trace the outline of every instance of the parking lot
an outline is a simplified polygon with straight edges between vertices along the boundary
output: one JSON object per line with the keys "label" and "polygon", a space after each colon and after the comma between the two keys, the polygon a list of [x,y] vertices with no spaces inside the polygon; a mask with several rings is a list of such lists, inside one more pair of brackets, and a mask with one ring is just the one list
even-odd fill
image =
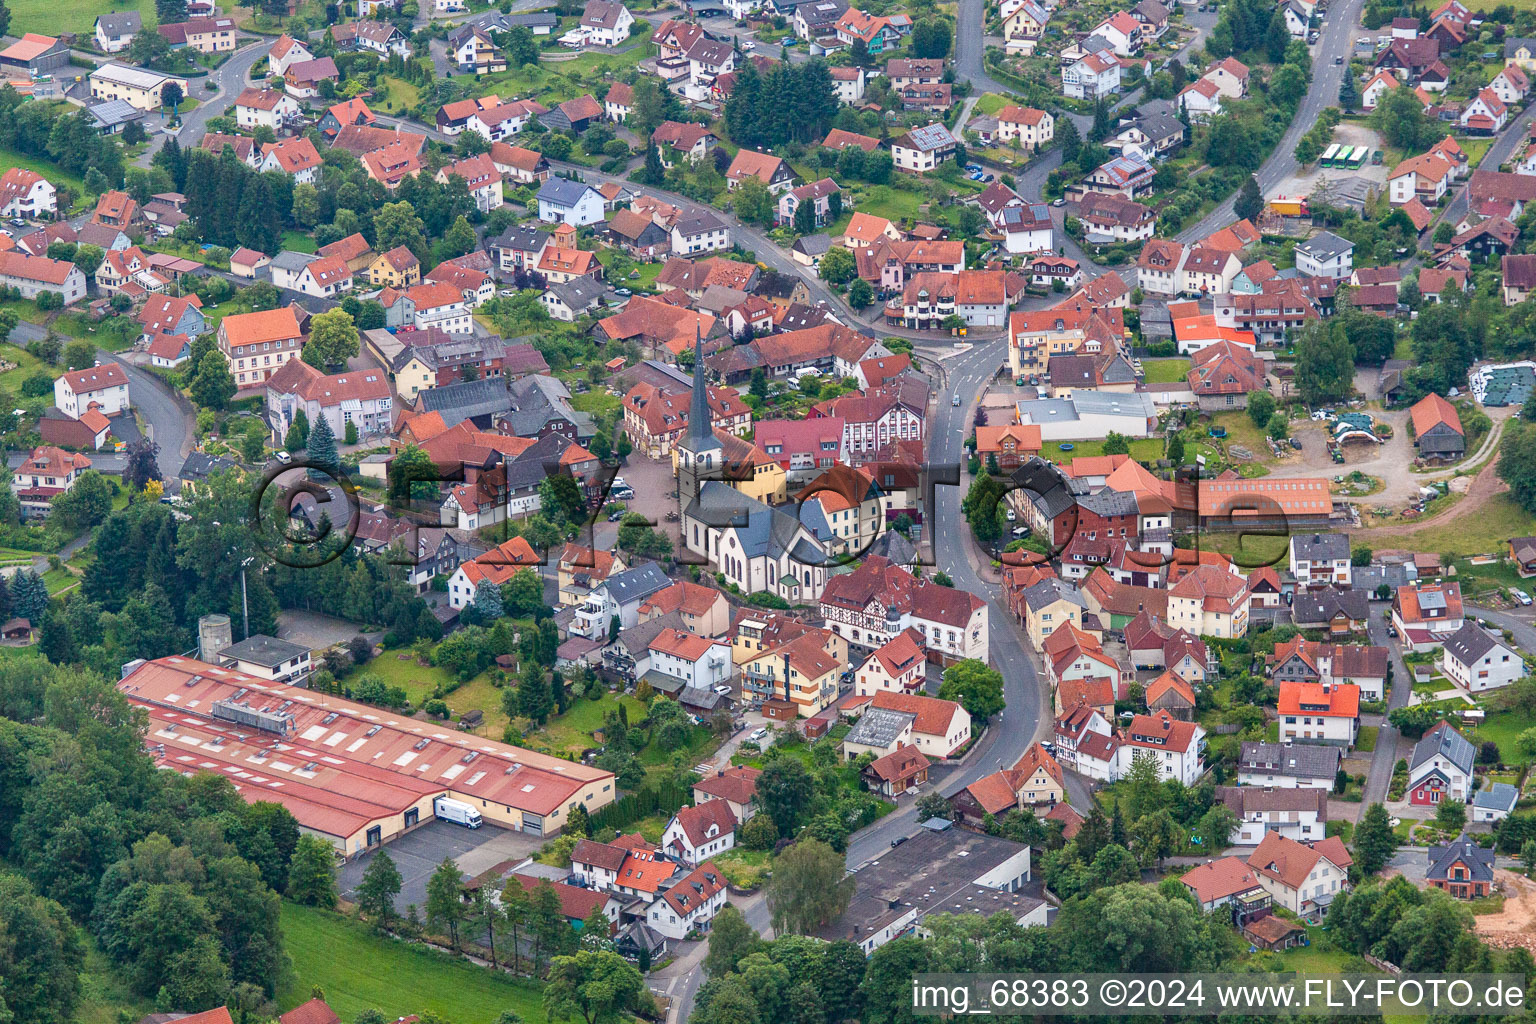
{"label": "parking lot", "polygon": [[[396,909],[403,914],[411,903],[424,908],[427,879],[445,858],[453,858],[463,875],[473,877],[505,860],[520,860],[537,852],[544,840],[540,837],[487,825],[471,830],[446,821],[435,820],[384,846],[401,875],[402,889],[396,900]],[[377,851],[366,854],[344,865],[340,871],[339,887],[344,899],[355,900],[355,890]]]}

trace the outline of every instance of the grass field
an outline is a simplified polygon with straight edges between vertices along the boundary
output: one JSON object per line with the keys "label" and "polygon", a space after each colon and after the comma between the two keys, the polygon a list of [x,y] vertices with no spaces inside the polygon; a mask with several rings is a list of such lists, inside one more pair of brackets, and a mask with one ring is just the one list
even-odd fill
{"label": "grass field", "polygon": [[420,89],[413,84],[395,77],[387,77],[383,79],[386,87],[382,109],[388,112],[404,111],[414,107],[419,101]]}
{"label": "grass field", "polygon": [[[1103,455],[1104,441],[1074,441],[1065,443],[1072,445],[1071,451],[1061,451],[1058,443],[1050,442],[1046,443],[1041,453],[1042,458],[1064,465],[1074,459]],[[1129,444],[1131,458],[1141,462],[1154,461],[1162,457],[1164,453],[1163,444],[1160,438],[1132,439]]]}
{"label": "grass field", "polygon": [[302,232],[289,229],[282,234],[282,244],[284,249],[304,253],[315,253],[318,247],[312,237]]}
{"label": "grass field", "polygon": [[1501,758],[1506,764],[1529,764],[1533,758],[1521,752],[1515,741],[1520,733],[1536,724],[1536,717],[1512,711],[1490,712],[1485,721],[1470,732],[1467,737],[1477,745],[1491,740],[1498,745]]}
{"label": "grass field", "polygon": [[137,1019],[154,1011],[153,1000],[142,999],[133,993],[95,942],[87,938],[85,942],[86,958],[81,975],[81,999],[74,1016],[75,1024],[117,1024],[125,1011],[129,1019]]}
{"label": "grass field", "polygon": [[877,185],[869,188],[862,199],[857,200],[854,204],[858,211],[885,218],[895,222],[917,217],[924,198],[921,194],[898,189],[888,185]]}
{"label": "grass field", "polygon": [[572,60],[523,66],[479,77],[472,94],[479,97],[494,93],[504,97],[530,95],[550,106],[595,90],[588,82],[595,76],[613,76],[635,66],[649,55],[649,40],[652,29],[648,24],[643,31],[626,41],[627,51],[617,54],[587,53]]}
{"label": "grass field", "polygon": [[601,390],[594,389],[586,393],[572,395],[572,405],[577,411],[586,413],[596,416],[606,413],[619,411],[622,406],[622,400]]}
{"label": "grass field", "polygon": [[73,32],[90,38],[96,17],[100,14],[139,10],[145,29],[157,25],[156,10],[152,0],[116,0],[95,4],[66,4],[62,8],[49,0],[9,0],[11,15],[9,34],[18,37],[27,32],[56,35],[62,32]]}
{"label": "grass field", "polygon": [[[0,387],[13,394],[18,394],[22,382],[40,369],[45,369],[42,361],[19,347],[9,344],[0,344],[0,360],[17,364],[16,368],[0,373]],[[16,308],[16,304],[7,304],[7,308]]]}
{"label": "grass field", "polygon": [[1143,366],[1147,383],[1173,383],[1185,380],[1192,361],[1188,359],[1170,358],[1167,359],[1143,360]]}
{"label": "grass field", "polygon": [[[1496,553],[1503,549],[1508,538],[1531,535],[1536,529],[1536,518],[1521,508],[1506,493],[1493,496],[1475,515],[1463,515],[1442,524],[1431,524],[1407,536],[1394,536],[1388,546],[1453,555]],[[1360,531],[1358,535],[1368,542],[1371,531]]]}
{"label": "grass field", "polygon": [[972,114],[987,115],[994,115],[1000,110],[1012,102],[1008,97],[994,93],[984,93],[978,99]]}
{"label": "grass field", "polygon": [[[82,178],[63,171],[57,164],[50,161],[28,156],[7,148],[0,148],[0,165],[7,168],[18,167],[31,170],[58,184],[68,185],[77,195],[85,192]],[[18,34],[29,29],[16,29],[18,16],[13,5],[12,32]]]}
{"label": "grass field", "polygon": [[539,986],[441,954],[377,936],[367,926],[330,913],[285,903],[282,909],[282,928],[287,950],[295,965],[293,981],[278,993],[277,1003],[284,1012],[308,1000],[313,986],[321,987],[330,1006],[346,1021],[367,1009],[381,1009],[386,1019],[429,1010],[457,1024],[490,1024],[505,1010],[515,1010],[527,1024],[542,1024],[545,1020]]}

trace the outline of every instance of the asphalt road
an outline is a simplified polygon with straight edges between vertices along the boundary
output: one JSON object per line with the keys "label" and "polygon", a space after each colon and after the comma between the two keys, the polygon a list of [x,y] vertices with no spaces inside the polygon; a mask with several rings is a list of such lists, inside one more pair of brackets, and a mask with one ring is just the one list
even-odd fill
{"label": "asphalt road", "polygon": [[[263,57],[274,41],[269,38],[259,38],[241,45],[230,59],[204,79],[198,80],[189,89],[191,96],[200,102],[196,108],[182,116],[182,127],[177,135],[184,148],[192,148],[198,145],[205,133],[207,121],[227,112],[246,85],[246,76],[255,63]],[[167,136],[157,131],[150,136],[150,144],[134,162],[137,166],[149,167],[154,154],[163,145]],[[205,90],[205,81],[214,81],[220,90],[210,96]]]}
{"label": "asphalt road", "polygon": [[[1393,769],[1397,759],[1397,749],[1400,735],[1397,729],[1383,721],[1380,727],[1360,805],[1360,816],[1372,803],[1385,803]],[[1380,613],[1389,606],[1386,602],[1371,602],[1367,631],[1370,644],[1388,648],[1392,675],[1392,681],[1388,702],[1388,709],[1407,706],[1412,692],[1412,677],[1402,658],[1400,648],[1388,638],[1386,624]]]}
{"label": "asphalt road", "polygon": [[984,55],[985,9],[984,0],[959,0],[954,52],[956,77],[968,82],[975,92],[994,92],[1005,93],[1009,91],[989,76],[984,69]]}
{"label": "asphalt road", "polygon": [[[1044,685],[1034,668],[1034,657],[1024,649],[1019,632],[993,585],[980,579],[967,556],[967,536],[959,506],[964,493],[963,487],[939,487],[931,522],[951,524],[933,537],[936,568],[949,574],[958,589],[983,597],[989,604],[989,653],[993,665],[1004,675],[1006,709],[978,740],[965,766],[946,775],[939,790],[948,796],[979,778],[1011,764],[1049,728],[1051,722]],[[968,432],[974,401],[1006,357],[1006,341],[998,340],[981,344],[946,364],[946,383],[938,395],[939,411],[930,419],[929,458],[933,464],[961,463],[963,440]],[[849,839],[846,863],[855,868],[889,849],[892,838],[911,834],[916,818],[915,806],[909,803]],[[954,407],[951,396],[962,395],[962,404]]]}
{"label": "asphalt road", "polygon": [[191,448],[194,418],[192,410],[175,397],[168,386],[155,375],[132,364],[116,354],[98,348],[98,358],[117,362],[128,376],[132,403],[146,424],[146,434],[160,446],[158,464],[164,479],[169,482],[176,480]]}
{"label": "asphalt road", "polygon": [[[1300,165],[1293,154],[1300,137],[1315,124],[1324,110],[1338,105],[1338,95],[1344,75],[1348,73],[1352,33],[1365,0],[1340,0],[1330,10],[1321,28],[1319,41],[1313,48],[1312,81],[1291,124],[1270,156],[1259,168],[1257,175],[1261,193],[1271,197],[1279,184],[1298,172]],[[1178,241],[1188,243],[1203,238],[1233,220],[1234,194],[1199,221],[1179,234]],[[1335,65],[1335,59],[1344,58],[1344,63]]]}

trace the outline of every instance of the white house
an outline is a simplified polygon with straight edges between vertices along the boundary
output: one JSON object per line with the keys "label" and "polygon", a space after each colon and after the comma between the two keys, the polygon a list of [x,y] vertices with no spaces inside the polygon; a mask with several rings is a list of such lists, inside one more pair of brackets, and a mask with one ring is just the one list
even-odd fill
{"label": "white house", "polygon": [[1351,585],[1352,572],[1349,539],[1346,534],[1320,533],[1292,535],[1289,550],[1289,566],[1298,586],[1308,587],[1338,584],[1347,588]]}
{"label": "white house", "polygon": [[1348,747],[1353,745],[1358,734],[1360,688],[1353,684],[1333,684],[1322,682],[1282,681],[1279,688],[1279,739],[1283,742],[1311,742]]}
{"label": "white house", "polygon": [[1048,253],[1054,251],[1054,227],[1048,206],[1043,203],[1030,203],[1006,207],[999,213],[997,227],[1003,232],[1006,251],[1016,254],[1029,253]]}
{"label": "white house", "polygon": [[689,874],[675,881],[652,902],[646,912],[646,923],[651,929],[668,938],[678,940],[685,938],[689,933],[706,929],[727,899],[726,880],[713,863],[707,862]]}
{"label": "white house", "polygon": [[1454,168],[1451,162],[1435,151],[1405,159],[1395,167],[1388,178],[1389,198],[1392,205],[1403,205],[1415,198],[1431,207],[1444,197],[1454,178]]}
{"label": "white house", "polygon": [[57,213],[56,188],[48,180],[35,172],[25,168],[13,167],[0,176],[0,217],[11,218],[36,218]]}
{"label": "white house", "polygon": [[108,362],[99,365],[65,373],[54,381],[54,405],[67,415],[77,418],[94,404],[98,405],[101,413],[107,416],[118,415],[130,406],[129,383],[126,373],[117,362]]}
{"label": "white house", "polygon": [[1339,836],[1333,836],[1308,845],[1271,831],[1248,859],[1248,864],[1258,876],[1260,883],[1270,894],[1274,903],[1298,915],[1319,914],[1340,892],[1349,889],[1348,870],[1353,861]]}
{"label": "white house", "polygon": [[1291,788],[1269,789],[1246,787],[1220,787],[1216,795],[1238,818],[1238,828],[1229,841],[1235,846],[1257,846],[1269,832],[1304,842],[1325,838],[1328,791],[1318,788]]}
{"label": "white house", "polygon": [[18,288],[24,299],[35,299],[41,292],[51,292],[59,295],[66,306],[85,297],[87,284],[84,273],[74,264],[41,256],[32,256],[17,250],[0,253],[0,285]]}
{"label": "white house", "polygon": [[1311,788],[1327,790],[1333,786],[1342,758],[1340,748],[1303,744],[1287,744],[1246,741],[1241,744],[1238,766],[1238,781],[1240,785],[1267,789],[1290,788]]}
{"label": "white house", "polygon": [[285,74],[288,67],[292,64],[313,60],[314,55],[305,44],[284,33],[272,46],[267,53],[269,70],[273,74],[281,77]]}
{"label": "white house", "polygon": [[933,170],[940,164],[954,155],[956,140],[942,123],[934,123],[919,128],[915,128],[891,140],[891,152],[894,165],[897,169],[911,173],[922,173]]}
{"label": "white house", "polygon": [[1440,664],[1446,675],[1462,687],[1474,692],[1489,690],[1509,685],[1525,675],[1526,669],[1521,653],[1475,623],[1467,621],[1461,629],[1444,642]]}
{"label": "white house", "polygon": [[737,817],[725,800],[712,800],[701,804],[681,808],[670,820],[662,835],[661,848],[663,852],[691,867],[696,866],[711,857],[722,854],[734,847]]}
{"label": "white house", "polygon": [[236,124],[239,128],[249,130],[260,126],[278,130],[290,119],[300,116],[301,107],[295,99],[278,90],[247,88],[237,97],[235,105]]}
{"label": "white house", "polygon": [[1091,53],[1064,69],[1062,73],[1063,94],[1069,98],[1096,99],[1119,93],[1121,79],[1121,66],[1110,53]]}
{"label": "white house", "polygon": [[1495,134],[1502,130],[1508,119],[1508,107],[1494,88],[1484,88],[1463,107],[1459,122],[1464,129],[1482,134]]}
{"label": "white house", "polygon": [[1373,110],[1389,90],[1400,87],[1401,81],[1390,70],[1381,70],[1374,75],[1361,90],[1361,108],[1368,112]]}
{"label": "white house", "polygon": [[684,214],[673,224],[671,235],[671,251],[673,256],[688,256],[731,248],[732,242],[730,227],[708,209],[697,209]]}
{"label": "white house", "polygon": [[537,195],[538,217],[541,221],[579,226],[598,223],[604,220],[604,202],[601,194],[589,185],[558,176],[552,176],[543,182]]}
{"label": "white house", "polygon": [[1329,232],[1324,231],[1297,244],[1294,249],[1295,267],[1302,275],[1331,278],[1338,280],[1349,278],[1353,272],[1352,259],[1353,243]]}
{"label": "white house", "polygon": [[338,296],[352,288],[352,274],[342,257],[326,257],[283,250],[275,256],[270,265],[273,284],[280,288],[298,291],[319,298]]}
{"label": "white house", "polygon": [[94,37],[97,47],[104,53],[117,53],[129,48],[134,38],[142,29],[141,14],[136,10],[125,11],[99,15],[96,19],[94,29]]}
{"label": "white house", "polygon": [[1186,786],[1193,786],[1204,770],[1205,730],[1200,724],[1175,720],[1165,709],[1151,715],[1136,715],[1122,731],[1116,753],[1117,765],[1113,778],[1124,777],[1136,758],[1151,758],[1158,766],[1160,776],[1165,779],[1176,779]]}
{"label": "white house", "polygon": [[[707,690],[724,683],[730,677],[732,662],[729,645],[679,629],[665,629],[652,640],[649,646],[650,663],[652,671],[682,682],[685,688]],[[720,851],[710,850],[710,854]]]}
{"label": "white house", "polygon": [[1207,122],[1222,113],[1223,109],[1222,103],[1223,95],[1219,86],[1213,81],[1207,78],[1200,78],[1186,86],[1177,97],[1178,106],[1187,112],[1191,121]]}
{"label": "white house", "polygon": [[1476,794],[1469,808],[1472,822],[1496,823],[1511,815],[1519,796],[1518,788],[1508,783],[1496,782],[1486,784]]}
{"label": "white house", "polygon": [[615,0],[588,0],[580,23],[580,27],[588,43],[597,46],[616,46],[628,39],[631,27],[635,24],[634,16],[623,3]]}

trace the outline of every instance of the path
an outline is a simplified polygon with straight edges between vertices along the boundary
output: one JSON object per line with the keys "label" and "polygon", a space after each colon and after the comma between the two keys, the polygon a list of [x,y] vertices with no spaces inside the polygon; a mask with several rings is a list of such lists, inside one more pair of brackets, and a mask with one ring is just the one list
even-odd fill
{"label": "path", "polygon": [[1411,535],[1427,527],[1444,525],[1479,511],[1495,496],[1508,490],[1508,485],[1496,474],[1497,460],[1492,460],[1473,478],[1465,497],[1432,517],[1352,531],[1353,536],[1365,541],[1373,541],[1388,537],[1399,537]]}
{"label": "path", "polygon": [[1521,946],[1536,953],[1536,883],[1508,869],[1495,868],[1494,881],[1505,891],[1506,899],[1503,907],[1498,913],[1478,915],[1473,918],[1475,932],[1492,947],[1506,949]]}
{"label": "path", "polygon": [[[200,104],[182,116],[182,127],[175,136],[185,149],[196,148],[205,133],[207,121],[226,113],[246,85],[249,71],[266,54],[272,43],[272,39],[258,38],[239,47],[228,60],[205,79],[194,80],[195,84],[189,87],[189,92]],[[148,147],[133,161],[136,166],[149,167],[153,156],[169,137],[161,132],[152,132]],[[219,88],[214,94],[205,93],[203,83],[213,81]]]}

